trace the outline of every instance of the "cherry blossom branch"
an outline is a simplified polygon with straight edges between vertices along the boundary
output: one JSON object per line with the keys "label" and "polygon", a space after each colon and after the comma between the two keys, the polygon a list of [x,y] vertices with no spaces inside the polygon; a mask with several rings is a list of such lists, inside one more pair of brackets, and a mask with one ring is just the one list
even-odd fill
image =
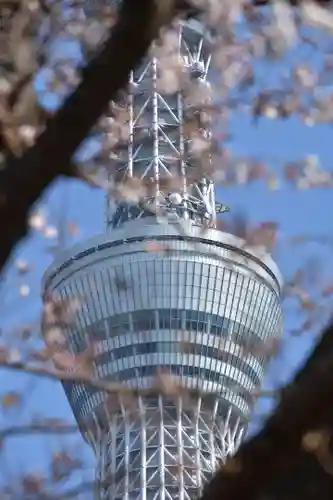
{"label": "cherry blossom branch", "polygon": [[[40,366],[22,362],[13,362],[1,359],[0,362],[0,368],[16,371],[36,376],[40,376],[57,381],[68,381],[87,384],[103,391],[110,393],[119,393],[133,395],[144,395],[151,394],[152,391],[159,389],[158,384],[154,387],[146,389],[136,389],[130,388],[120,383],[108,380],[95,378],[87,371],[82,370],[72,371],[66,371],[48,366]],[[258,389],[251,392],[251,394],[254,398],[259,397],[277,397],[281,391],[279,389],[267,390]],[[240,385],[236,384],[226,389],[229,391],[236,391],[240,393],[245,390]],[[178,378],[174,380],[179,380]]]}
{"label": "cherry blossom branch", "polygon": [[[207,486],[201,500],[212,500],[224,494],[231,500],[260,499],[265,492],[277,499],[276,492],[281,482],[286,481],[294,471],[300,481],[292,486],[298,491],[309,480],[318,482],[319,493],[327,484],[327,474],[314,455],[309,456],[309,452],[304,447],[304,439],[316,429],[332,429],[333,410],[331,404],[333,393],[333,323],[326,328],[321,340],[314,350],[312,355],[290,385],[281,394],[281,402],[274,415],[270,418],[261,432],[251,440],[244,444],[234,458],[228,461]],[[93,379],[89,374],[68,372],[43,366],[35,366],[17,362],[7,362],[2,360],[0,367],[47,377],[56,380],[69,380],[91,384],[104,391],[128,393],[129,395],[144,394],[149,391],[134,391],[117,383]],[[304,500],[305,496],[292,496]],[[289,483],[285,485],[290,493]]]}
{"label": "cherry blossom branch", "polygon": [[29,211],[45,190],[58,176],[78,177],[78,173],[71,168],[72,157],[76,150],[105,109],[110,100],[115,98],[119,90],[126,86],[130,72],[140,61],[157,35],[161,26],[170,22],[175,15],[188,7],[186,0],[170,0],[162,2],[151,0],[141,0],[139,10],[137,6],[137,0],[124,0],[121,4],[118,23],[112,28],[110,36],[98,55],[93,59],[83,71],[82,81],[56,114],[48,120],[45,131],[40,135],[35,144],[19,158],[10,158],[4,170],[0,171],[0,223],[2,230],[0,250],[0,270],[3,268],[13,248],[28,232],[27,217]]}
{"label": "cherry blossom branch", "polygon": [[69,381],[88,384],[95,387],[95,388],[109,392],[114,392],[133,393],[133,390],[119,383],[94,378],[88,373],[82,371],[70,372],[47,366],[39,366],[21,362],[13,362],[1,360],[0,363],[0,368],[6,368],[6,369],[25,373],[31,375],[40,376],[58,381]]}

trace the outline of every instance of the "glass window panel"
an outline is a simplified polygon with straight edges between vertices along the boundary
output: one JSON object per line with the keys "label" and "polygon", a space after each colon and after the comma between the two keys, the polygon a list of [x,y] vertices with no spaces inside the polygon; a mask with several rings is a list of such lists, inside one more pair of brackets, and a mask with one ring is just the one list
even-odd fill
{"label": "glass window panel", "polygon": [[162,309],[158,311],[159,317],[159,328],[162,329],[168,328],[170,324],[170,310],[166,309]]}
{"label": "glass window panel", "polygon": [[[209,269],[209,265],[205,264],[204,263],[202,268],[203,272],[203,276],[209,276]],[[214,270],[216,269],[212,267],[211,269],[211,273],[210,273],[212,276],[212,270]]]}
{"label": "glass window panel", "polygon": [[221,332],[221,327],[217,326],[219,325],[213,324],[212,324],[210,328],[210,333],[214,335],[219,335]]}

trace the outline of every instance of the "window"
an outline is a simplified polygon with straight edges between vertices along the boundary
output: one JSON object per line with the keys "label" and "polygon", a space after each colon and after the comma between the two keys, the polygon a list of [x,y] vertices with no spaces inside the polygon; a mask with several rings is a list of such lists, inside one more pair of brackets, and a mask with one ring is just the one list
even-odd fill
{"label": "window", "polygon": [[186,311],[185,314],[185,324],[186,330],[192,331],[191,330],[197,331],[198,323],[198,311],[197,311],[191,310],[193,311]]}
{"label": "window", "polygon": [[181,329],[182,327],[182,320],[181,318],[182,312],[181,310],[173,309],[171,311],[171,315],[170,328],[173,329]]}
{"label": "window", "polygon": [[[215,335],[227,337],[231,337],[239,344],[247,344],[249,338],[260,342],[261,340],[254,331],[250,330],[243,324],[215,314],[210,314],[203,311],[197,311],[186,309],[162,309],[156,310],[149,309],[145,310],[134,311],[130,313],[118,314],[105,320],[102,320],[90,325],[87,333],[91,332],[101,340],[105,339],[107,335],[120,335],[131,331],[130,316],[132,321],[132,327],[134,331],[146,331],[155,330],[157,326],[161,330],[166,330],[171,329],[180,330],[184,327],[188,331],[206,332]],[[79,352],[81,348],[80,343],[80,337],[74,332],[72,336],[73,342],[77,347]],[[155,316],[156,312],[158,316],[158,321],[156,326]]]}
{"label": "window", "polygon": [[[152,310],[141,310],[116,315],[106,320],[102,320],[89,326],[89,331],[93,332],[97,331],[99,339],[104,339],[111,335],[123,335],[133,330],[137,332],[154,331],[158,329],[163,330],[180,330],[184,328],[191,332],[200,332],[230,339],[240,346],[248,345],[249,340],[254,343],[263,342],[253,331],[248,329],[245,325],[222,316],[214,315],[201,311],[182,309],[164,309]],[[163,336],[153,338],[148,342],[152,335],[142,338],[143,342],[139,342],[130,346],[123,346],[112,350],[113,359],[121,359],[135,355],[140,355],[160,352],[169,353],[177,353],[185,351],[180,344],[182,336],[179,336],[179,343],[168,340],[163,341]],[[259,384],[259,376],[242,358],[207,345],[202,345],[198,342],[192,346],[194,354],[221,360],[237,367],[257,384]],[[109,352],[104,352],[98,356],[98,363],[106,365],[113,360]],[[257,361],[262,365],[265,360],[258,356]],[[109,327],[104,329],[104,336],[102,333],[104,324]],[[129,326],[131,318],[132,327]],[[78,353],[82,350],[81,345]]]}
{"label": "window", "polygon": [[133,329],[137,331],[148,331],[153,328],[155,327],[154,315],[154,311],[148,310],[144,310],[140,311],[136,311],[135,313],[132,313]]}
{"label": "window", "polygon": [[158,311],[159,323],[159,329],[165,329],[170,328],[171,318],[171,313],[170,309],[162,309]]}

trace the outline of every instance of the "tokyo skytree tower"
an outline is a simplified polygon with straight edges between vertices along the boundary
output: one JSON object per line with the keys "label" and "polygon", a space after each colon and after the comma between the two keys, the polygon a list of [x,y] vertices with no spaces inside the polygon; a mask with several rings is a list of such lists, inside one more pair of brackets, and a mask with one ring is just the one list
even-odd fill
{"label": "tokyo skytree tower", "polygon": [[[118,382],[134,390],[135,397],[129,400],[128,394],[115,399],[101,390],[82,383],[63,382],[63,386],[83,436],[94,450],[98,464],[96,498],[106,500],[184,500],[196,498],[204,485],[227,456],[235,452],[245,435],[258,390],[261,386],[269,356],[259,347],[281,335],[282,327],[280,297],[282,281],[278,268],[268,254],[260,260],[253,252],[244,250],[241,238],[216,230],[216,214],[226,209],[216,201],[213,181],[209,177],[194,182],[192,173],[197,166],[192,139],[187,133],[186,119],[200,114],[181,91],[162,92],[163,66],[157,47],[138,70],[133,73],[123,103],[128,112],[129,139],[119,147],[113,159],[118,179],[139,178],[149,188],[143,200],[129,202],[125,199],[116,202],[116,208],[109,206],[107,214],[107,231],[63,252],[46,272],[44,279],[44,291],[66,299],[84,297],[73,324],[65,328],[73,354],[84,352],[89,338],[94,338],[96,350],[94,376],[100,379]],[[209,31],[195,18],[178,25],[178,57],[191,79],[204,89],[208,86],[207,77],[211,61],[211,41]],[[210,138],[209,123],[201,120],[197,130],[202,141]],[[171,188],[173,179],[181,180]]]}

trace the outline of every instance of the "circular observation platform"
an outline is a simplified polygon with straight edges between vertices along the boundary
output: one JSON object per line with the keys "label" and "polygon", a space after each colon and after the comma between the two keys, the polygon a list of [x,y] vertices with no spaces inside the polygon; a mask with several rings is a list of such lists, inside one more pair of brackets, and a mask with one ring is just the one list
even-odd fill
{"label": "circular observation platform", "polygon": [[[155,218],[147,218],[125,224],[111,233],[94,237],[63,253],[45,273],[43,284],[44,292],[59,294],[62,298],[83,297],[75,322],[66,331],[72,352],[78,353],[84,350],[90,337],[96,342],[95,377],[119,381],[133,388],[148,388],[154,386],[157,371],[162,368],[180,377],[182,385],[203,397],[203,405],[225,420],[228,416],[230,426],[240,424],[245,429],[255,401],[254,394],[260,388],[267,363],[266,350],[260,348],[264,343],[281,335],[282,327],[280,296],[282,281],[278,268],[268,254],[261,260],[253,253],[243,250],[244,242],[235,236],[211,229],[205,231],[190,224],[185,236],[176,227],[156,222]],[[100,418],[106,393],[81,383],[67,383],[63,385],[77,421],[82,430]]]}

